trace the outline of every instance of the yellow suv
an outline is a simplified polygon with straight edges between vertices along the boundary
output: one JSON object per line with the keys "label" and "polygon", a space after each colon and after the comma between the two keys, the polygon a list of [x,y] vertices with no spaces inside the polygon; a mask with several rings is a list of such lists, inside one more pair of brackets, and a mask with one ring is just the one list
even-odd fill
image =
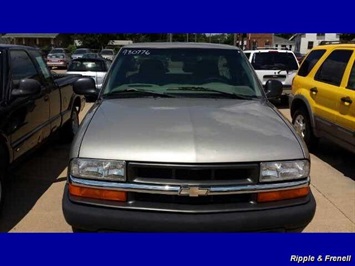
{"label": "yellow suv", "polygon": [[301,135],[310,150],[315,147],[320,137],[324,137],[353,152],[355,151],[355,48],[355,44],[335,44],[331,45],[320,45],[313,49],[306,57],[292,83],[292,92],[290,96],[290,109],[292,118],[292,122],[296,130]]}

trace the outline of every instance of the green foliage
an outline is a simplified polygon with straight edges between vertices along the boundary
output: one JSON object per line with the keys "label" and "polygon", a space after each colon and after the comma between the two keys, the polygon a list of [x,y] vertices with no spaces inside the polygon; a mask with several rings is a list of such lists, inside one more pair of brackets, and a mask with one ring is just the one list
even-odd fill
{"label": "green foliage", "polygon": [[109,41],[112,40],[117,39],[117,34],[74,34],[72,37],[73,40],[77,40],[81,42],[81,46],[84,47],[94,49],[100,49],[105,48]]}
{"label": "green foliage", "polygon": [[355,38],[355,34],[351,33],[342,33],[344,34],[340,34],[340,40],[346,42],[346,41],[350,41],[354,39]]}
{"label": "green foliage", "polygon": [[72,36],[72,34],[59,34],[57,38],[60,42],[60,46],[62,47],[66,47],[71,44],[73,43]]}
{"label": "green foliage", "polygon": [[51,50],[52,49],[51,46],[44,46],[40,48],[42,52],[43,55],[45,56],[49,55],[48,54]]}
{"label": "green foliage", "polygon": [[76,50],[76,46],[73,44],[70,44],[70,46],[69,44],[67,48],[71,54]]}

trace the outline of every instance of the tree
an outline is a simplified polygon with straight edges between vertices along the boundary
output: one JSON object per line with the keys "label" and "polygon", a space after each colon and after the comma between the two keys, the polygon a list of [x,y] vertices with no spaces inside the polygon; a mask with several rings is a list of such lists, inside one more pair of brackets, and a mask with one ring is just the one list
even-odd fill
{"label": "tree", "polygon": [[355,34],[351,33],[343,33],[345,34],[340,34],[340,41],[344,41],[345,42],[353,40],[355,38]]}
{"label": "tree", "polygon": [[71,37],[74,39],[80,41],[81,45],[81,46],[93,49],[101,49],[107,46],[108,42],[111,40],[117,39],[117,34],[75,34]]}
{"label": "tree", "polygon": [[225,44],[234,45],[234,34],[226,34],[225,38],[223,42]]}
{"label": "tree", "polygon": [[61,44],[59,45],[62,47],[68,47],[68,46],[73,44],[73,34],[59,34],[57,38],[59,39]]}

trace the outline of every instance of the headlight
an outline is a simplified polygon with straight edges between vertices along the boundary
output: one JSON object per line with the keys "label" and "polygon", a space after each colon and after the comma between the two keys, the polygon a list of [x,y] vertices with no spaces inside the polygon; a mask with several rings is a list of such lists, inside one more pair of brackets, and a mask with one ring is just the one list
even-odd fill
{"label": "headlight", "polygon": [[88,159],[74,158],[70,163],[70,175],[79,178],[83,178],[103,180],[122,181],[126,181],[125,172],[125,161],[108,160],[92,159]]}
{"label": "headlight", "polygon": [[297,160],[295,161],[289,161],[271,162],[267,162],[261,163],[260,168],[260,182],[273,182],[305,178],[309,176],[310,169],[310,165],[308,160]]}

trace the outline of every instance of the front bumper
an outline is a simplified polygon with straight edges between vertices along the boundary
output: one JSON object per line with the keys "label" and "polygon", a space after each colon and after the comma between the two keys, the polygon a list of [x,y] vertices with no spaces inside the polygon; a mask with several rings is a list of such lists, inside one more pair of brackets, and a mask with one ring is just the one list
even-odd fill
{"label": "front bumper", "polygon": [[248,211],[240,211],[217,213],[183,213],[152,211],[116,209],[76,203],[72,202],[69,197],[68,190],[68,185],[66,185],[63,197],[62,206],[65,219],[72,227],[90,231],[119,231],[142,232],[240,232],[263,231],[299,231],[308,225],[313,218],[316,208],[316,204],[312,193],[309,194],[307,203],[289,207]]}

